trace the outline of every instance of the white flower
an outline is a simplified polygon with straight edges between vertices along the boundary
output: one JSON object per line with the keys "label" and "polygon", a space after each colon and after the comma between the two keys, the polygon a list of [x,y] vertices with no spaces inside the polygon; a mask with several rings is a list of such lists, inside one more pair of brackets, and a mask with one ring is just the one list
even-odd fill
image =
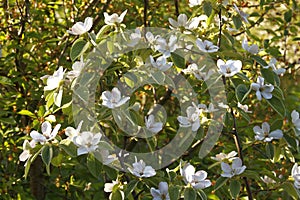
{"label": "white flower", "polygon": [[204,104],[199,104],[197,107],[200,111],[208,113],[210,113],[218,111],[220,109],[216,109],[212,103],[211,104],[210,102],[208,107]]}
{"label": "white flower", "polygon": [[[112,195],[111,191],[112,192],[115,185],[119,185],[119,188],[122,189],[123,189],[123,187],[118,180],[114,181],[113,179],[112,183],[105,183],[104,186],[104,191],[108,193],[111,193],[109,197],[110,200],[114,200],[112,199]],[[122,200],[125,199],[125,196],[123,191],[121,190],[119,190],[120,193],[122,197]]]}
{"label": "white flower", "polygon": [[47,86],[44,87],[44,90],[47,91],[55,89],[59,87],[60,83],[63,79],[64,74],[66,70],[63,69],[63,67],[59,67],[59,69],[58,70],[54,72],[52,76],[50,75],[46,75],[40,78],[43,79],[41,80],[47,79]]}
{"label": "white flower", "polygon": [[69,80],[73,80],[73,79],[78,77],[80,74],[85,65],[84,61],[83,63],[83,58],[82,56],[80,61],[78,61],[74,62],[72,66],[72,71],[69,71],[67,74],[67,78],[71,79]]}
{"label": "white flower", "polygon": [[[263,182],[267,184],[273,184],[277,182],[268,176],[264,175],[264,177],[260,177]],[[274,174],[275,176],[275,173]]]}
{"label": "white flower", "polygon": [[249,22],[247,18],[248,18],[249,14],[247,14],[244,12],[239,10],[239,9],[236,5],[235,3],[234,6],[234,7],[236,11],[241,17],[244,22],[249,23]]}
{"label": "white flower", "polygon": [[245,37],[242,43],[242,45],[243,49],[247,51],[252,54],[257,54],[259,52],[259,48],[258,45],[254,44],[250,46],[248,45],[248,41],[246,37]]}
{"label": "white flower", "polygon": [[215,73],[213,69],[210,69],[206,72],[203,71],[206,66],[203,66],[203,67],[199,69],[197,64],[193,63],[189,65],[188,66],[186,69],[182,70],[185,74],[192,74],[199,80],[204,80],[204,81],[208,80],[211,76],[211,75]]}
{"label": "white flower", "polygon": [[299,167],[297,163],[295,163],[292,169],[291,174],[294,179],[295,182],[294,183],[295,188],[300,189],[300,165]]}
{"label": "white flower", "polygon": [[19,159],[19,160],[23,162],[27,160],[30,156],[31,157],[32,154],[30,153],[30,149],[33,149],[34,148],[36,144],[35,140],[31,140],[30,143],[28,140],[24,140],[23,145],[23,152],[20,154]]}
{"label": "white flower", "polygon": [[255,126],[253,129],[254,133],[256,134],[255,137],[256,140],[264,140],[264,142],[269,142],[273,140],[274,139],[279,139],[283,137],[283,135],[282,131],[278,129],[274,131],[270,132],[270,125],[266,122],[265,121],[262,125],[262,128],[258,127],[260,126]]}
{"label": "white flower", "polygon": [[228,105],[223,103],[224,102],[220,102],[219,104],[218,102],[218,106],[221,108],[225,109],[229,109],[229,106]]}
{"label": "white flower", "polygon": [[104,165],[108,165],[114,161],[118,159],[117,158],[115,154],[112,154],[110,155],[108,150],[104,149],[101,149],[100,152],[102,158],[102,162]]}
{"label": "white flower", "polygon": [[245,112],[248,113],[252,113],[252,111],[248,111],[249,108],[248,105],[244,105],[239,102],[238,101],[238,105],[237,106]]}
{"label": "white flower", "polygon": [[120,24],[123,20],[127,12],[127,10],[126,10],[119,16],[118,14],[114,13],[111,15],[110,15],[106,12],[104,12],[104,13],[105,21],[104,19],[105,24],[109,25],[113,25]]}
{"label": "white flower", "polygon": [[142,36],[141,32],[139,28],[137,28],[136,27],[135,32],[130,34],[130,40],[128,44],[128,46],[133,47],[138,44],[142,37]]}
{"label": "white flower", "polygon": [[155,61],[153,57],[150,54],[150,62],[152,66],[162,71],[165,71],[169,69],[173,64],[172,62],[167,62],[167,60],[165,56],[161,56]]}
{"label": "white flower", "polygon": [[192,106],[189,106],[186,111],[187,113],[187,117],[182,116],[178,116],[177,119],[182,127],[192,127],[192,131],[197,131],[199,129],[200,125],[200,121],[199,116],[200,112],[199,109]]}
{"label": "white flower", "polygon": [[237,152],[235,151],[231,151],[231,152],[227,154],[223,153],[222,152],[218,154],[214,157],[211,157],[211,159],[218,161],[232,161],[235,157],[237,154]]}
{"label": "white flower", "polygon": [[159,122],[155,122],[154,117],[155,116],[151,114],[150,116],[147,117],[149,118],[145,117],[145,123],[146,127],[149,131],[153,133],[157,133],[162,130],[163,124],[164,123]]}
{"label": "white flower", "polygon": [[230,60],[226,61],[226,64],[223,60],[219,59],[217,62],[217,65],[219,69],[219,73],[225,76],[226,77],[231,77],[233,76],[241,70],[242,66],[242,62],[239,60]]}
{"label": "white flower", "polygon": [[31,131],[30,135],[35,142],[38,143],[44,144],[46,142],[51,140],[55,138],[61,126],[61,124],[57,124],[53,130],[52,132],[52,129],[51,124],[47,121],[46,121],[42,123],[41,128],[42,134],[34,130],[35,131]]}
{"label": "white flower", "polygon": [[202,4],[203,0],[189,0],[189,6],[192,7],[197,6]]}
{"label": "white flower", "polygon": [[118,88],[114,87],[112,90],[112,92],[106,91],[103,92],[101,96],[103,101],[102,104],[103,105],[107,107],[112,109],[118,107],[119,107],[127,102],[130,98],[131,97],[125,97],[121,98],[121,93]]}
{"label": "white flower", "polygon": [[210,53],[217,52],[219,48],[218,46],[214,45],[213,44],[213,43],[207,40],[204,41],[204,43],[201,39],[197,38],[196,40],[196,44],[199,49],[200,50],[204,52]]}
{"label": "white flower", "polygon": [[284,74],[286,71],[286,69],[282,68],[277,68],[276,66],[277,60],[275,58],[271,58],[269,63],[268,66],[264,66],[262,67],[267,68],[271,67],[274,72],[278,75]]}
{"label": "white flower", "polygon": [[260,76],[257,79],[257,83],[251,83],[251,88],[256,91],[256,95],[259,101],[261,101],[262,97],[264,97],[266,99],[271,99],[272,97],[272,93],[270,93],[274,90],[274,86],[271,84],[266,84],[265,86],[264,82],[264,78]]}
{"label": "white flower", "polygon": [[93,22],[93,18],[89,17],[87,17],[84,22],[85,23],[81,22],[78,22],[74,25],[72,26],[71,31],[68,30],[67,32],[74,35],[81,35],[87,32],[92,28]]}
{"label": "white flower", "polygon": [[183,168],[182,170],[180,167],[180,172],[183,177],[183,179],[186,184],[190,183],[195,189],[203,189],[208,187],[211,186],[211,181],[207,179],[207,172],[203,170],[197,171],[195,174],[195,167],[189,163],[187,163]]}
{"label": "white flower", "polygon": [[300,125],[299,112],[298,112],[295,110],[293,110],[291,114],[292,120],[292,122],[296,128],[296,129],[300,130]]}
{"label": "white flower", "polygon": [[67,140],[69,140],[73,142],[73,139],[80,134],[80,130],[83,122],[82,120],[78,125],[77,129],[75,129],[72,127],[67,127],[65,130],[65,135],[68,136]]}
{"label": "white flower", "polygon": [[160,182],[158,188],[159,189],[156,189],[152,187],[150,190],[152,197],[153,195],[153,200],[170,200],[168,189],[168,184],[165,182]]}
{"label": "white flower", "polygon": [[177,21],[171,18],[169,18],[169,23],[171,24],[170,28],[173,29],[179,29],[179,30],[183,29],[188,30],[192,30],[197,28],[201,19],[197,17],[193,18],[189,20],[188,20],[186,15],[184,14],[180,14],[177,19]]}
{"label": "white flower", "polygon": [[222,177],[226,177],[230,178],[234,176],[234,175],[238,175],[244,172],[246,168],[246,167],[244,164],[242,167],[242,162],[240,158],[234,158],[232,164],[232,166],[231,166],[227,163],[223,162],[221,163],[221,167],[223,171],[223,173],[221,175]]}
{"label": "white flower", "polygon": [[142,160],[141,160],[138,162],[137,163],[137,159],[135,156],[135,163],[132,164],[133,168],[132,170],[132,168],[128,168],[129,171],[134,175],[138,177],[147,177],[145,178],[155,176],[156,174],[155,170],[150,166],[146,166],[145,162]]}
{"label": "white flower", "polygon": [[175,35],[171,35],[169,39],[169,42],[165,41],[167,40],[163,38],[159,36],[160,37],[157,37],[155,45],[155,50],[161,52],[166,58],[170,57],[172,51],[173,53],[177,48],[177,37]]}
{"label": "white flower", "polygon": [[78,156],[84,154],[86,154],[90,152],[94,152],[98,147],[98,143],[99,143],[102,136],[102,134],[100,133],[94,134],[88,131],[84,131],[79,135],[75,137],[74,138],[74,144],[79,147],[77,150],[77,154]]}

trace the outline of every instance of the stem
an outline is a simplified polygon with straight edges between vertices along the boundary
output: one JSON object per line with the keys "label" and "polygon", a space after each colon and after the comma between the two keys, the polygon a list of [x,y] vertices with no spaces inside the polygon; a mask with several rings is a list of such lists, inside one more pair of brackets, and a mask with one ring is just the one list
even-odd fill
{"label": "stem", "polygon": [[143,15],[144,26],[145,28],[148,27],[147,21],[147,17],[148,5],[148,0],[144,0],[144,17]]}
{"label": "stem", "polygon": [[175,10],[177,18],[179,14],[179,4],[178,0],[174,0],[175,6]]}

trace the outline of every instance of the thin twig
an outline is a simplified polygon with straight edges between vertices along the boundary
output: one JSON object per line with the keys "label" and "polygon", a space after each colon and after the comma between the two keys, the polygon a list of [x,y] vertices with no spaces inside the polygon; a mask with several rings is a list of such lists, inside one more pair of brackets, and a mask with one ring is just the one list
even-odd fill
{"label": "thin twig", "polygon": [[174,0],[175,6],[175,8],[176,16],[180,15],[179,14],[179,4],[178,0]]}
{"label": "thin twig", "polygon": [[148,0],[144,0],[144,12],[143,21],[145,29],[147,27],[148,27],[149,24],[147,24],[147,19],[148,5]]}

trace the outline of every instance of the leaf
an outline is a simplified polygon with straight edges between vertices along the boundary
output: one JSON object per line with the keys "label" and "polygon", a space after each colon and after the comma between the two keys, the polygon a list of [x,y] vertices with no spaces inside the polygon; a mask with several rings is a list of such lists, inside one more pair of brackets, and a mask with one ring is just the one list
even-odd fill
{"label": "leaf", "polygon": [[18,112],[18,114],[28,116],[32,118],[36,118],[35,114],[30,111],[26,110],[22,110]]}
{"label": "leaf", "polygon": [[277,83],[275,79],[275,76],[278,76],[269,68],[267,69],[261,69],[261,73],[263,77],[265,80],[265,82],[270,83],[273,85],[277,85]]}
{"label": "leaf", "polygon": [[175,66],[176,66],[180,68],[185,68],[185,59],[179,55],[175,53],[171,53],[171,59]]}
{"label": "leaf", "polygon": [[74,92],[78,97],[86,103],[87,101],[88,103],[89,95],[89,91],[87,87],[81,87],[81,86],[77,88],[76,89]]}
{"label": "leaf", "polygon": [[272,108],[283,118],[286,116],[286,109],[284,104],[282,100],[277,98],[278,97],[274,96],[270,99],[267,99],[267,101]]}
{"label": "leaf", "polygon": [[197,198],[195,190],[192,188],[186,188],[184,192],[184,200],[196,200],[196,196]]}
{"label": "leaf", "polygon": [[105,32],[106,32],[112,27],[109,25],[104,25],[104,27],[103,25],[97,34],[96,37],[97,41],[99,39],[101,39],[101,38]]}
{"label": "leaf", "polygon": [[221,177],[223,176],[219,177],[216,181],[216,184],[215,184],[214,188],[215,192],[217,190],[225,184],[229,179],[225,177]]}
{"label": "leaf", "polygon": [[53,155],[53,150],[51,145],[45,145],[42,149],[41,153],[42,159],[44,163],[46,166],[46,170],[48,175],[50,175],[50,165]]}
{"label": "leaf", "polygon": [[77,147],[69,140],[65,139],[61,141],[59,145],[59,147],[65,151],[66,153],[72,157],[77,157]]}
{"label": "leaf", "polygon": [[169,186],[169,194],[170,200],[178,200],[180,195],[181,187],[176,185],[173,185]]}
{"label": "leaf", "polygon": [[291,21],[293,13],[292,14],[292,10],[290,10],[284,13],[284,18],[287,23]]}
{"label": "leaf", "polygon": [[101,173],[102,165],[97,159],[96,160],[93,154],[88,154],[87,161],[87,167],[89,171],[95,178],[99,179],[101,177]]}
{"label": "leaf", "polygon": [[205,1],[203,5],[203,10],[205,14],[205,16],[206,14],[208,18],[210,16],[212,11],[212,7],[211,2]]}
{"label": "leaf", "polygon": [[239,16],[233,16],[233,19],[232,17],[235,27],[237,28],[235,29],[240,29],[241,25],[242,27],[242,22]]}
{"label": "leaf", "polygon": [[239,102],[242,103],[246,98],[251,91],[251,88],[249,88],[245,85],[243,84],[241,84],[237,86],[236,89],[236,97]]}
{"label": "leaf", "polygon": [[111,194],[111,198],[109,199],[114,200],[124,200],[123,196],[124,194],[122,196],[123,191],[120,191],[119,189],[117,190],[112,192]]}
{"label": "leaf", "polygon": [[281,185],[281,186],[284,190],[286,192],[292,197],[296,200],[300,198],[299,191],[298,193],[297,189],[294,188],[293,184],[289,182],[286,182]]}
{"label": "leaf", "polygon": [[86,51],[89,45],[89,43],[85,40],[81,38],[80,38],[76,40],[73,44],[71,48],[70,55],[72,61],[74,61],[81,55]]}
{"label": "leaf", "polygon": [[199,189],[197,193],[201,200],[207,200],[207,197],[204,191],[200,189]]}
{"label": "leaf", "polygon": [[266,148],[266,154],[268,157],[268,158],[272,159],[274,156],[274,149],[273,144],[269,143],[268,142],[265,148]]}
{"label": "leaf", "polygon": [[9,78],[2,76],[0,76],[0,84],[5,85],[14,85],[14,84]]}
{"label": "leaf", "polygon": [[127,185],[127,187],[125,191],[125,199],[129,198],[128,197],[137,186],[139,182],[138,180],[134,180],[130,181]]}
{"label": "leaf", "polygon": [[251,55],[252,60],[253,59],[262,66],[268,66],[268,65],[265,60],[264,60],[259,56],[255,55]]}
{"label": "leaf", "polygon": [[164,84],[165,78],[165,74],[163,72],[159,71],[158,72],[152,73],[151,74],[152,77],[157,84],[162,85]]}
{"label": "leaf", "polygon": [[240,192],[241,186],[240,182],[236,180],[234,180],[230,182],[230,196],[231,194],[232,198],[237,199],[238,197]]}

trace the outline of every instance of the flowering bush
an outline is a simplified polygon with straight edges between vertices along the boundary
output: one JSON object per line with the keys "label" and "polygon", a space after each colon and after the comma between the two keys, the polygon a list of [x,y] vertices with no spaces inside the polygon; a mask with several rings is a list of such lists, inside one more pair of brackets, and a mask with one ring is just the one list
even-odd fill
{"label": "flowering bush", "polygon": [[[55,32],[60,39],[50,44],[58,42],[58,61],[52,60],[44,64],[55,72],[47,72],[30,68],[22,70],[22,62],[37,62],[37,58],[30,51],[20,59],[16,46],[14,55],[10,55],[6,46],[5,64],[10,65],[11,57],[15,56],[16,71],[12,70],[5,76],[0,75],[0,83],[8,94],[0,94],[4,112],[0,114],[3,149],[17,148],[14,153],[15,161],[24,172],[24,177],[14,175],[8,182],[3,181],[2,193],[5,199],[12,197],[46,199],[60,198],[71,199],[189,199],[300,199],[299,156],[300,112],[299,93],[286,85],[290,77],[296,76],[299,65],[294,49],[298,40],[299,23],[298,6],[296,1],[275,2],[267,1],[241,3],[233,1],[191,1],[175,2],[176,18],[169,12],[170,6],[157,8],[156,16],[151,10],[154,5],[147,1],[142,4],[136,2],[137,12],[129,4],[119,5],[109,1],[104,2],[101,14],[86,16],[90,9],[97,9],[92,1],[86,9],[86,13],[73,23],[67,20],[67,15],[74,15],[75,10],[69,13],[64,12],[67,29]],[[27,185],[30,179],[30,190],[20,188],[15,193],[11,191],[14,185]],[[25,2],[26,21],[30,22],[29,5]],[[134,18],[143,8],[143,20]],[[22,35],[27,22],[20,21]],[[276,12],[283,12],[282,17],[273,18]],[[48,3],[56,10],[60,3]],[[11,108],[9,102],[17,97]],[[32,101],[25,99],[33,94]],[[63,6],[73,7],[62,1]],[[18,98],[18,91],[25,92]],[[140,22],[139,28],[132,24]],[[70,49],[68,56],[65,49]],[[59,44],[65,42],[64,48]],[[56,15],[61,14],[58,8]]]}

